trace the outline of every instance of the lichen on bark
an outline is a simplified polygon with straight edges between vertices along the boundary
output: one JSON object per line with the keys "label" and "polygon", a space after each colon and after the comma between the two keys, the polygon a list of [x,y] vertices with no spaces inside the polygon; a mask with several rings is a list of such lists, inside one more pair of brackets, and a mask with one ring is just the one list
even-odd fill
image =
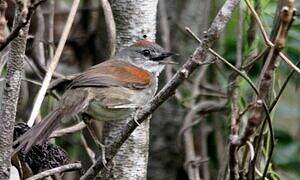
{"label": "lichen on bark", "polygon": [[[27,25],[23,28],[22,28],[18,36],[11,42],[9,52],[9,58],[7,64],[7,70],[6,81],[3,93],[3,99],[1,103],[0,122],[0,179],[8,179],[9,177],[11,158],[12,146],[13,136],[13,132],[16,114],[20,88],[23,71],[24,60],[26,44],[29,25]],[[26,14],[19,5],[15,13],[14,27],[16,27],[23,19]]]}

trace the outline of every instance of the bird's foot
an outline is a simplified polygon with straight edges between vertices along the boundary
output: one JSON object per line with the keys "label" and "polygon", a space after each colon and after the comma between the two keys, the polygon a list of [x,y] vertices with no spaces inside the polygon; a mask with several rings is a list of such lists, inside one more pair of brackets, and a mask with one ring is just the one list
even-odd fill
{"label": "bird's foot", "polygon": [[101,150],[101,154],[103,166],[108,170],[106,156],[106,148],[105,150],[106,146],[105,145],[98,141],[96,142],[95,142],[100,150]]}
{"label": "bird's foot", "polygon": [[106,147],[105,145],[101,143],[96,135],[96,133],[92,126],[91,118],[90,118],[87,116],[82,116],[85,117],[83,120],[87,126],[87,129],[93,140],[97,146],[101,151],[102,159],[103,166],[107,169],[108,169],[107,165],[105,149]]}

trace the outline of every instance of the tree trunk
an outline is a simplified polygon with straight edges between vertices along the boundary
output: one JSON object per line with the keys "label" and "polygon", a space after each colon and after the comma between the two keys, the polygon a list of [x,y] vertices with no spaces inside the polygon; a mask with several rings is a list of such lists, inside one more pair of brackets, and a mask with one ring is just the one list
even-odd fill
{"label": "tree trunk", "polygon": [[[6,83],[4,89],[3,95],[3,99],[1,104],[0,125],[0,179],[9,179],[9,175],[10,169],[13,135],[14,124],[16,115],[18,101],[22,75],[23,75],[23,69],[26,44],[27,36],[29,27],[28,25],[22,28],[18,36],[11,42],[11,46],[9,52],[9,58],[7,64],[7,70]],[[25,13],[21,13],[22,9],[20,4],[16,9],[14,24],[14,28],[21,22],[23,17]]]}
{"label": "tree trunk", "polygon": [[[115,0],[111,3],[116,24],[117,38],[117,43],[118,49],[130,45],[137,40],[143,38],[143,35],[146,35],[148,39],[155,40],[156,24],[157,0]],[[133,132],[129,138],[123,145],[115,156],[112,169],[110,170],[109,179],[146,179],[147,175],[148,152],[149,144],[149,121],[145,121]],[[111,144],[127,122],[127,120],[122,121],[117,121],[109,122],[105,124],[104,132],[105,144]]]}

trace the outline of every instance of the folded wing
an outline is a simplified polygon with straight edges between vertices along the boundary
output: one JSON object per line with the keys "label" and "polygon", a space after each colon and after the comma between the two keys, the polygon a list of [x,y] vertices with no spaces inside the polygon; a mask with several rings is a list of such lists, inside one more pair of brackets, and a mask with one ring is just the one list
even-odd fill
{"label": "folded wing", "polygon": [[88,87],[124,87],[132,89],[143,89],[147,87],[151,84],[151,75],[149,72],[132,65],[126,62],[110,60],[102,63],[98,65],[92,67],[86,71],[75,77],[69,86],[69,88]]}

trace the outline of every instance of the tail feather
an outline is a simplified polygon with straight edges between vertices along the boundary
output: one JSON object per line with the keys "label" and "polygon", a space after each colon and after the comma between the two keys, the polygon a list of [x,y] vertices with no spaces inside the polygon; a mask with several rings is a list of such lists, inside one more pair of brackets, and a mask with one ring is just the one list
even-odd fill
{"label": "tail feather", "polygon": [[61,110],[62,109],[56,109],[48,115],[41,122],[36,125],[30,130],[20,137],[14,142],[14,146],[15,145],[19,144],[15,151],[16,152],[23,148],[26,153],[30,150],[32,146],[36,144],[40,144],[44,143],[54,130],[59,127],[59,126],[64,115]]}
{"label": "tail feather", "polygon": [[[48,115],[39,123],[36,125],[30,130],[16,140],[13,145],[17,145],[19,146],[15,149],[14,153],[18,152],[19,150],[25,148],[25,153],[29,151],[31,147],[32,146],[36,144],[41,144],[47,140],[47,139],[56,128],[60,125],[62,117],[63,118],[67,118],[82,111],[88,104],[91,97],[89,96],[88,91],[86,91],[80,90],[77,94],[76,98],[70,98],[65,100],[67,100],[64,106],[60,107],[53,111]],[[75,94],[76,94],[76,92],[70,91],[70,95]]]}

